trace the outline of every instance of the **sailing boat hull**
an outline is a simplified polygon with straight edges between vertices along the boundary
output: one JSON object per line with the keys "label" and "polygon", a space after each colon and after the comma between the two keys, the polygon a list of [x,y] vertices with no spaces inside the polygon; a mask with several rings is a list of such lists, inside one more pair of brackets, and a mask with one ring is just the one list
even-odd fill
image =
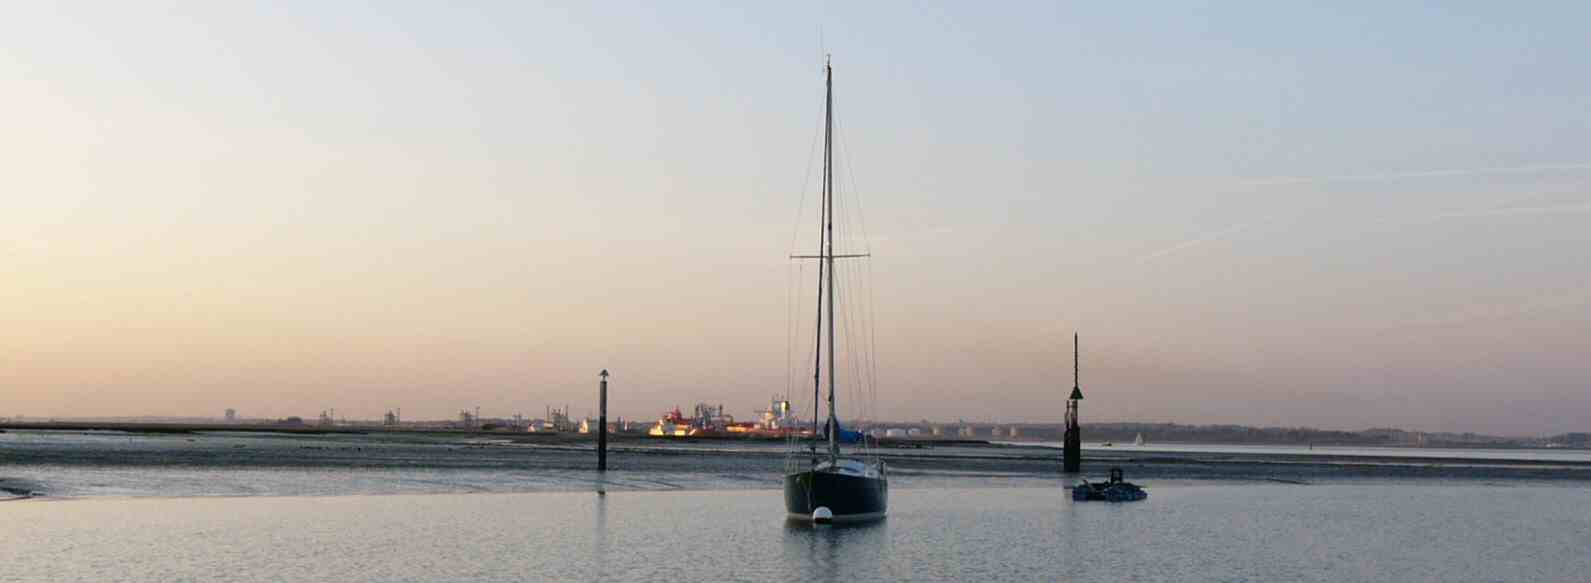
{"label": "sailing boat hull", "polygon": [[883,519],[887,509],[888,487],[887,478],[858,476],[828,471],[810,470],[786,475],[784,480],[785,500],[790,519],[812,520],[814,511],[820,507],[829,508],[834,522],[850,522]]}

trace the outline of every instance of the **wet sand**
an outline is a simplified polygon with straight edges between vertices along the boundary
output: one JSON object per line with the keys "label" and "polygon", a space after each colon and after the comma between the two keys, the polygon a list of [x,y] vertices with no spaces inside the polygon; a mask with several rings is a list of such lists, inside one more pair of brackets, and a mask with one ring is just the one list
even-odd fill
{"label": "wet sand", "polygon": [[[96,471],[222,470],[405,471],[445,475],[450,470],[488,477],[494,472],[557,474],[580,484],[594,476],[594,442],[585,435],[539,436],[526,434],[397,432],[274,433],[194,430],[145,432],[13,430],[0,436],[0,491],[15,496],[50,490],[38,480],[74,468]],[[1110,467],[1122,467],[1132,480],[1227,481],[1315,483],[1345,480],[1466,480],[1591,481],[1591,462],[1506,459],[1487,459],[1483,451],[1470,458],[1420,458],[1418,450],[1392,451],[1383,456],[1251,452],[1159,452],[1121,448],[1113,450],[1090,449],[1084,451],[1083,476],[1103,476]],[[651,438],[619,435],[610,446],[609,463],[614,474],[685,487],[774,488],[785,466],[787,443],[777,440]],[[875,450],[887,463],[892,480],[904,486],[986,485],[993,481],[1058,479],[1060,451],[1051,447],[957,442],[922,442],[913,447],[880,447]]]}

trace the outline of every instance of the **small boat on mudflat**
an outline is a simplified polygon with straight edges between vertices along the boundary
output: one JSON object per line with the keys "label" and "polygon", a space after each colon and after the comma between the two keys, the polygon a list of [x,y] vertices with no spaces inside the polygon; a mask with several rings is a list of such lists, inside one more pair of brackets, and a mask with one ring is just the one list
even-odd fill
{"label": "small boat on mudflat", "polygon": [[1147,498],[1147,492],[1137,485],[1123,480],[1123,473],[1121,468],[1111,468],[1107,483],[1092,483],[1085,480],[1072,487],[1072,497],[1074,501],[1101,501],[1118,502],[1139,501]]}

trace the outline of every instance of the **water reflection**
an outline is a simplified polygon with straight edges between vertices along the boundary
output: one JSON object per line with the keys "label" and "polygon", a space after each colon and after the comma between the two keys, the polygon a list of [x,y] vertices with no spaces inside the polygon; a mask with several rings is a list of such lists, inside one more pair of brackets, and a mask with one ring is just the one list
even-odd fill
{"label": "water reflection", "polygon": [[786,560],[804,561],[811,573],[821,575],[821,580],[855,579],[847,574],[871,572],[876,565],[876,557],[889,545],[888,519],[867,522],[820,525],[805,520],[787,519],[783,530]]}
{"label": "water reflection", "polygon": [[607,550],[609,545],[608,520],[608,506],[607,495],[600,489],[595,497],[593,516],[595,521],[593,532],[593,544],[592,557],[598,581],[604,581],[609,580],[607,569],[609,563]]}
{"label": "water reflection", "polygon": [[1134,504],[1071,503],[1059,488],[902,490],[885,522],[835,526],[786,523],[775,492],[710,491],[546,494],[120,499],[0,502],[0,581],[84,581],[113,579],[152,581],[216,579],[216,557],[224,557],[229,581],[393,581],[656,580],[661,569],[677,579],[867,581],[1115,581],[1479,580],[1578,581],[1591,571],[1584,541],[1591,537],[1591,490],[1582,485],[1508,486],[1427,481],[1411,484],[1300,486],[1265,484],[1156,487],[1150,499]]}
{"label": "water reflection", "polygon": [[846,522],[831,524],[816,524],[806,519],[790,518],[785,521],[787,535],[791,531],[857,531],[880,528],[887,524],[887,519],[859,522]]}

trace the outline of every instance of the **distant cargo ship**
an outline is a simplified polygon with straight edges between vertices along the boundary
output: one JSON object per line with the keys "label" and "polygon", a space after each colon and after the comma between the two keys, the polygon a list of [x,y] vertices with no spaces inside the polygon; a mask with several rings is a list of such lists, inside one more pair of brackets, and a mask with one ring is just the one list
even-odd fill
{"label": "distant cargo ship", "polygon": [[792,415],[790,401],[774,395],[769,409],[756,411],[760,419],[755,421],[737,422],[732,415],[725,414],[723,406],[700,403],[694,409],[695,417],[686,417],[678,406],[667,412],[646,432],[651,436],[668,437],[761,434],[779,436],[802,432],[799,421]]}

